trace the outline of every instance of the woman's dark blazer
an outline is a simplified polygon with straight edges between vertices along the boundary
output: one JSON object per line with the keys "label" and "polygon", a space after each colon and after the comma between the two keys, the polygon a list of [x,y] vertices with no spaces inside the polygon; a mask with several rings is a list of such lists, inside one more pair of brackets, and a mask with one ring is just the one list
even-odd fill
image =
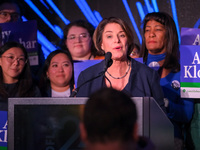
{"label": "woman's dark blazer", "polygon": [[[129,81],[125,87],[122,91],[128,94],[129,96],[134,97],[153,97],[164,111],[165,111],[164,104],[164,97],[162,89],[160,85],[160,78],[157,72],[156,71],[137,61],[133,59],[131,59],[131,65],[132,69],[130,74]],[[103,75],[89,82],[85,83],[87,81],[98,76],[104,69],[105,60],[104,60],[99,63],[95,65],[88,68],[80,73],[78,80],[77,86],[78,88],[81,84],[86,83],[80,87],[76,96],[79,97],[89,97],[92,93],[105,86],[105,79]]]}

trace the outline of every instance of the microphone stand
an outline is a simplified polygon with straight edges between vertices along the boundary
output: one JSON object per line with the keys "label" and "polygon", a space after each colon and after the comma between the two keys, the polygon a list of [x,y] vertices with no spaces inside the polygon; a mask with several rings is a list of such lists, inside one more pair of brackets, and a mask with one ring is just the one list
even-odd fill
{"label": "microphone stand", "polygon": [[75,89],[70,96],[71,97],[77,96],[75,95],[79,92],[78,91],[80,88],[81,87],[85,84],[101,76],[102,76],[101,72],[99,75],[95,77],[90,79],[91,80],[88,80],[80,85],[80,86]]}
{"label": "microphone stand", "polygon": [[70,96],[71,97],[77,96],[75,95],[79,92],[78,91],[80,88],[81,87],[85,84],[103,75],[110,84],[110,85],[112,89],[112,85],[111,82],[105,75],[105,73],[110,66],[111,66],[113,62],[111,58],[112,54],[109,52],[107,53],[106,53],[105,57],[105,61],[104,70],[103,71],[99,73],[99,75],[95,77],[90,79],[91,80],[88,80],[80,85],[80,86],[75,89]]}

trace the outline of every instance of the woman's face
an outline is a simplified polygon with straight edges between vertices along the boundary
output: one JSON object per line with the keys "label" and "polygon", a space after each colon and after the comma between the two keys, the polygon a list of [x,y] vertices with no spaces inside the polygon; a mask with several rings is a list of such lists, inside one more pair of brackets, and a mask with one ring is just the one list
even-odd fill
{"label": "woman's face", "polygon": [[126,34],[119,24],[115,23],[110,23],[105,26],[102,36],[102,40],[101,47],[105,52],[105,53],[110,52],[112,53],[112,59],[115,60],[122,60],[127,59],[128,42]]}
{"label": "woman's face", "polygon": [[4,52],[0,58],[0,65],[2,69],[4,83],[14,83],[18,81],[18,78],[21,73],[22,72],[26,62],[25,56],[21,48],[15,47],[9,49],[5,52]]}
{"label": "woman's face", "polygon": [[0,6],[1,14],[2,12],[0,19],[0,23],[13,22],[21,21],[20,20],[20,11],[18,6],[14,3],[4,3]]}
{"label": "woman's face", "polygon": [[87,30],[87,29],[80,27],[76,26],[72,26],[69,30],[65,43],[70,52],[72,56],[73,60],[85,60],[89,59],[89,58],[91,54],[91,45],[92,43],[90,35]]}
{"label": "woman's face", "polygon": [[158,54],[162,54],[166,52],[166,30],[164,26],[160,23],[154,20],[151,20],[147,22],[145,29],[144,38],[145,36],[145,44],[147,49],[150,55],[151,54],[155,55]]}
{"label": "woman's face", "polygon": [[65,87],[69,86],[71,78],[72,78],[72,65],[67,55],[63,53],[60,53],[56,55],[51,59],[50,65],[46,73],[47,77],[49,78],[52,89],[55,89],[57,87]]}

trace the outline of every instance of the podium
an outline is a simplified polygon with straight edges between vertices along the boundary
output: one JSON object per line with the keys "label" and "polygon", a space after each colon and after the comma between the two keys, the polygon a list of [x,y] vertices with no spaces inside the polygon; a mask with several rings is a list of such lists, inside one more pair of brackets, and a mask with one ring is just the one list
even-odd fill
{"label": "podium", "polygon": [[173,125],[170,121],[166,115],[160,107],[153,98],[149,97],[134,97],[132,98],[136,105],[137,109],[138,117],[138,121],[139,129],[138,131],[139,135],[145,136],[150,138],[151,140],[155,145],[157,150],[173,150],[174,148],[174,129]]}
{"label": "podium", "polygon": [[[87,101],[87,98],[8,98],[8,150],[33,150],[37,149],[60,150],[81,150],[85,147],[80,138],[79,125],[80,118],[81,118],[85,102]],[[174,141],[173,126],[165,114],[158,105],[153,98],[147,97],[134,97],[131,99],[135,102],[138,114],[138,123],[139,127],[138,131],[139,135],[145,136],[150,138],[155,145],[158,150],[160,149],[165,150],[174,149]]]}

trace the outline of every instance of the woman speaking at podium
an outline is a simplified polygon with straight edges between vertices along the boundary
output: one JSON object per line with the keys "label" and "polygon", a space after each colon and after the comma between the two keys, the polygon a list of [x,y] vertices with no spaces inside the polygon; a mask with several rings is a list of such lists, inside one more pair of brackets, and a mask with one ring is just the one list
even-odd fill
{"label": "woman speaking at podium", "polygon": [[[122,91],[126,93],[132,97],[153,97],[162,108],[165,111],[163,97],[163,93],[160,84],[160,77],[156,71],[135,60],[130,58],[130,54],[134,46],[134,39],[133,34],[130,28],[124,21],[119,18],[112,17],[110,18],[106,18],[101,21],[95,31],[93,37],[94,42],[96,49],[105,53],[111,52],[112,56],[110,61],[106,59],[95,65],[81,72],[78,79],[77,90],[77,97],[88,97],[92,93],[103,87],[111,87],[117,90]],[[109,61],[111,62],[109,65]]]}

